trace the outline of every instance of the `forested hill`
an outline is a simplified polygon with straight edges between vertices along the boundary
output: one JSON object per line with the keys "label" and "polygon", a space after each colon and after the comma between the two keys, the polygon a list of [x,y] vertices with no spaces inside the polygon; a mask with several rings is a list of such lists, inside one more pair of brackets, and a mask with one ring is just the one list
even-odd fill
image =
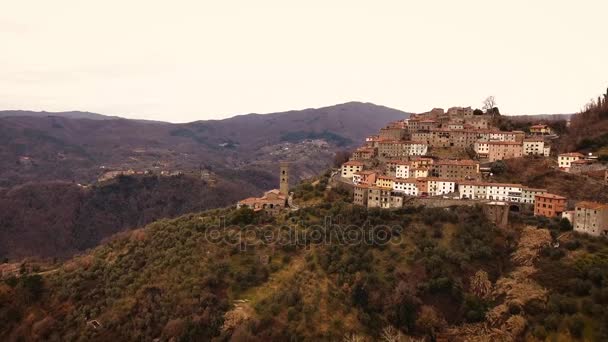
{"label": "forested hill", "polygon": [[96,246],[105,238],[120,231],[141,227],[155,220],[174,217],[191,212],[232,205],[244,195],[250,196],[257,195],[260,189],[256,186],[237,179],[226,180],[220,179],[211,184],[196,177],[183,175],[170,177],[144,176],[122,176],[112,181],[100,185],[84,188],[76,184],[64,182],[47,182],[31,183],[0,192],[0,258],[7,258],[11,261],[29,257],[49,258],[58,257],[68,257]]}
{"label": "forested hill", "polygon": [[[336,188],[326,191],[326,178],[313,185],[309,183],[296,188],[297,199],[305,198],[317,204],[273,218],[246,209],[209,211],[156,222],[143,229],[123,233],[94,250],[39,274],[34,270],[6,280],[0,287],[0,340],[91,341],[126,340],[177,340],[196,341],[357,340],[400,341],[409,337],[458,341],[490,339],[501,341],[542,339],[599,341],[608,339],[608,285],[608,245],[606,241],[572,234],[569,223],[515,213],[509,230],[499,229],[485,219],[480,207],[435,208],[408,207],[393,211],[357,207],[348,202],[352,196]],[[360,227],[360,234],[344,234],[346,227]],[[299,236],[288,244],[287,236]],[[559,247],[553,241],[560,235]],[[318,236],[333,236],[322,241]]]}

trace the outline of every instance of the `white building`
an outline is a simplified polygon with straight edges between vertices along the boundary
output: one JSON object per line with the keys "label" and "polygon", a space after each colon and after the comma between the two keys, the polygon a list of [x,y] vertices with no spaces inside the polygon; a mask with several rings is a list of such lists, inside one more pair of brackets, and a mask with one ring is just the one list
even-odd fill
{"label": "white building", "polygon": [[487,157],[487,156],[489,153],[489,142],[487,141],[476,141],[474,145],[474,151],[481,157]]}
{"label": "white building", "polygon": [[459,197],[469,199],[502,201],[520,203],[534,203],[534,194],[538,193],[547,192],[543,189],[537,189],[527,188],[519,184],[492,183],[463,181],[459,183],[458,187],[459,191]]}
{"label": "white building", "polygon": [[398,178],[410,178],[410,164],[407,162],[397,162],[395,166],[395,177]]}
{"label": "white building", "polygon": [[572,162],[580,159],[584,158],[584,155],[580,153],[574,152],[572,153],[563,153],[558,155],[558,164],[559,168],[565,171],[569,171]]}
{"label": "white building", "polygon": [[427,154],[428,150],[428,145],[424,143],[420,142],[411,142],[409,145],[409,155],[418,156],[422,156]]}
{"label": "white building", "polygon": [[545,151],[545,144],[543,139],[541,138],[531,138],[527,139],[524,139],[523,144],[523,155],[534,155],[549,156],[547,155],[549,154],[545,155],[546,151],[548,154],[549,150]]}
{"label": "white building", "polygon": [[344,163],[341,168],[341,175],[342,177],[352,179],[355,173],[362,171],[364,166],[364,163],[359,161],[349,161],[345,163]]}
{"label": "white building", "polygon": [[427,184],[428,194],[431,196],[437,196],[451,193],[455,192],[456,188],[456,182],[453,180],[437,178],[427,178]]}
{"label": "white building", "polygon": [[524,187],[523,186],[522,191],[521,203],[532,204],[536,203],[535,202],[535,196],[538,194],[543,194],[547,192],[547,191],[548,190],[544,189]]}
{"label": "white building", "polygon": [[417,185],[415,180],[411,180],[403,179],[396,178],[393,183],[393,189],[395,192],[399,192],[410,196],[418,196],[419,193]]}

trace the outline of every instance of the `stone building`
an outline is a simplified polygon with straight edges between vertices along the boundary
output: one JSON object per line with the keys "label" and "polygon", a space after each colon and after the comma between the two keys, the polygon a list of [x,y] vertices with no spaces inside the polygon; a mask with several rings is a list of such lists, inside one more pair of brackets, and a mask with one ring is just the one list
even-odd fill
{"label": "stone building", "polygon": [[249,198],[242,200],[237,203],[237,208],[249,208],[255,211],[259,211],[263,210],[273,215],[278,213],[286,207],[287,197],[281,194],[280,190],[274,189],[269,191],[265,192],[263,196],[258,198],[254,197]]}
{"label": "stone building", "polygon": [[478,179],[480,175],[479,172],[479,163],[472,160],[438,160],[433,163],[431,167],[431,176],[435,177],[457,179],[466,179],[471,180]]}
{"label": "stone building", "polygon": [[583,233],[595,236],[608,236],[608,204],[584,201],[576,203],[575,207],[574,224],[574,230]]}
{"label": "stone building", "polygon": [[523,151],[522,142],[508,141],[489,141],[488,144],[488,158],[491,163],[498,160],[502,160],[515,158],[522,157]]}
{"label": "stone building", "polygon": [[368,201],[368,193],[369,187],[370,186],[361,184],[362,185],[355,185],[354,189],[354,193],[353,202],[356,205],[365,206],[366,208]]}

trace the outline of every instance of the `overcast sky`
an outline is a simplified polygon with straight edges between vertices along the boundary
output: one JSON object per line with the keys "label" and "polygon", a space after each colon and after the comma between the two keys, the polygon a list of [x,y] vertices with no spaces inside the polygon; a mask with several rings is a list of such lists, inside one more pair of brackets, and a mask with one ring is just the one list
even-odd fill
{"label": "overcast sky", "polygon": [[0,0],[0,109],[22,109],[56,111],[81,110],[139,118],[179,122],[218,118],[253,112],[264,113],[324,106],[350,101],[365,101],[414,112],[457,105],[480,107],[486,95],[494,95],[502,112],[512,114],[577,112],[591,97],[601,94],[608,86],[608,39],[606,26],[608,1],[571,0],[447,1],[332,0],[162,1],[144,0],[52,1]]}

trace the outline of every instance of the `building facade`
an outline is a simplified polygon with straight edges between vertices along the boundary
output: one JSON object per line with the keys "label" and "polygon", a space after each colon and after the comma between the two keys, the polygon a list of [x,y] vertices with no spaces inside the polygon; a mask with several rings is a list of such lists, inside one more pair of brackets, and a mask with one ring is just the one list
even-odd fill
{"label": "building facade", "polygon": [[561,217],[562,213],[566,211],[567,199],[564,197],[558,195],[547,193],[542,194],[538,194],[535,196],[534,209],[534,216],[557,217]]}
{"label": "building facade", "polygon": [[574,230],[583,233],[595,236],[608,236],[608,205],[602,203],[582,201],[584,202],[578,202],[575,206],[574,226]]}

